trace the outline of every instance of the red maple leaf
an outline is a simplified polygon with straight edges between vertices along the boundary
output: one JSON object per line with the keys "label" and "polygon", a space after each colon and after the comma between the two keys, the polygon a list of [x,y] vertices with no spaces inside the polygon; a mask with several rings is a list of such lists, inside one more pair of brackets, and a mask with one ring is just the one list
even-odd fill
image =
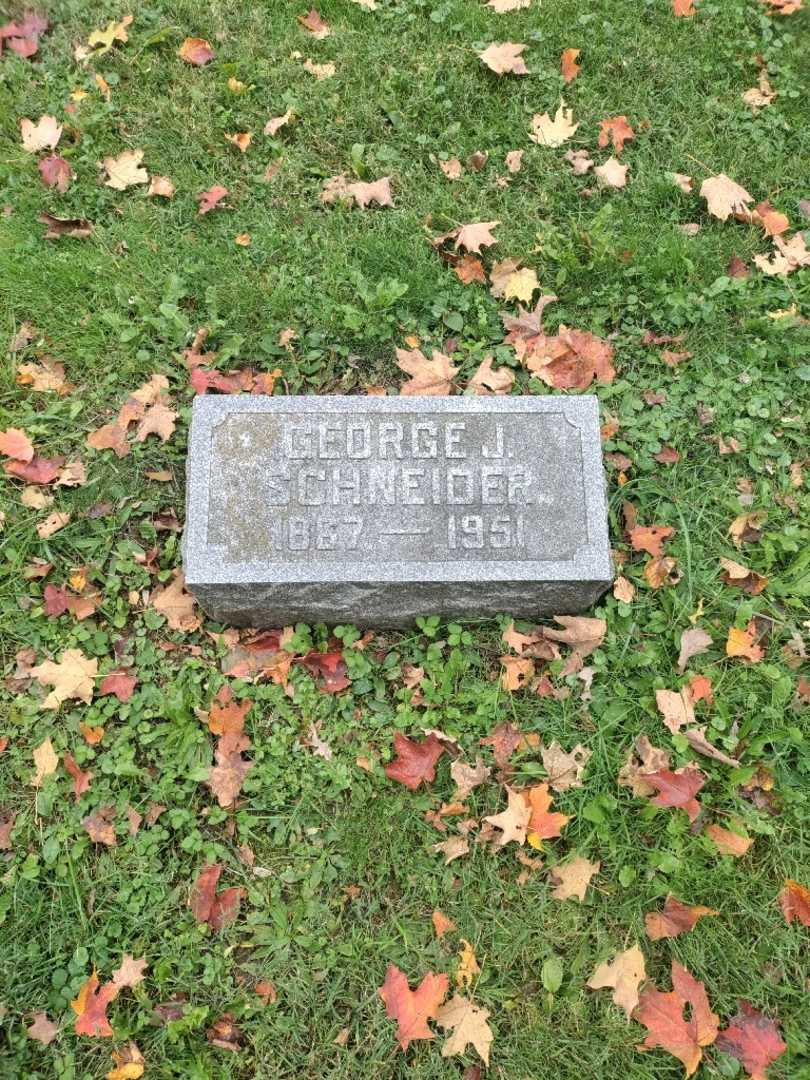
{"label": "red maple leaf", "polygon": [[52,459],[47,459],[36,454],[27,462],[13,460],[5,462],[3,467],[6,473],[28,483],[44,485],[52,483],[58,475],[61,467],[65,462],[65,457],[59,457]]}
{"label": "red maple leaf", "polygon": [[705,778],[699,770],[686,769],[677,773],[670,770],[663,770],[645,775],[643,779],[658,789],[659,794],[650,801],[655,805],[663,807],[681,808],[685,810],[691,821],[695,821],[700,813],[700,805],[695,797],[705,783]]}
{"label": "red maple leaf", "polygon": [[241,887],[231,887],[217,894],[216,889],[223,867],[219,864],[211,864],[204,867],[193,886],[189,903],[193,916],[200,922],[207,922],[215,932],[236,920],[241,900],[245,895],[245,889]]}
{"label": "red maple leaf", "polygon": [[414,792],[423,781],[432,781],[435,777],[435,764],[444,752],[445,747],[435,735],[431,734],[421,742],[410,739],[398,731],[394,736],[394,749],[397,756],[383,768],[389,778],[402,784]]}
{"label": "red maple leaf", "polygon": [[427,973],[415,991],[411,992],[406,975],[392,963],[387,969],[384,984],[377,990],[386,1005],[386,1012],[389,1017],[398,1021],[397,1038],[404,1052],[412,1040],[420,1039],[434,1039],[434,1034],[427,1025],[427,1020],[435,1016],[446,995],[449,982],[447,974]]}
{"label": "red maple leaf", "polygon": [[82,795],[89,790],[93,775],[92,771],[82,771],[71,754],[66,753],[63,758],[63,762],[66,770],[73,779],[74,783],[74,795],[77,802],[80,800]]}
{"label": "red maple leaf", "polygon": [[70,1003],[77,1016],[74,1027],[75,1033],[97,1037],[112,1037],[113,1031],[106,1016],[107,1006],[118,996],[119,988],[113,981],[100,986],[96,970],[92,974],[80,990],[76,999]]}
{"label": "red maple leaf", "polygon": [[319,688],[324,692],[335,693],[345,689],[350,686],[350,681],[347,675],[347,667],[340,650],[326,653],[311,652],[302,658],[301,662],[314,678],[323,680]]}
{"label": "red maple leaf", "polygon": [[228,189],[220,185],[215,185],[197,196],[200,204],[198,214],[203,215],[213,210],[225,196],[229,194]]}
{"label": "red maple leaf", "polygon": [[778,1025],[754,1008],[747,1001],[739,1001],[740,1012],[734,1017],[726,1030],[719,1033],[716,1044],[719,1049],[732,1056],[742,1063],[752,1080],[767,1080],[766,1073],[768,1066],[785,1052],[787,1046],[780,1036]]}
{"label": "red maple leaf", "polygon": [[98,691],[99,695],[113,694],[122,702],[128,702],[133,695],[138,682],[137,677],[120,670],[107,675],[103,678]]}

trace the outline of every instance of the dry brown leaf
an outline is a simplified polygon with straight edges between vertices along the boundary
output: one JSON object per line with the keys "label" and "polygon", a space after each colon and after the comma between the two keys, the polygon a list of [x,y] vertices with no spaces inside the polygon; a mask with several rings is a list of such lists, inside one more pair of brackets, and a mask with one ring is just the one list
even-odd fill
{"label": "dry brown leaf", "polygon": [[79,649],[66,649],[58,663],[48,660],[30,669],[30,674],[44,686],[52,686],[54,690],[43,700],[42,707],[49,709],[58,709],[63,701],[75,698],[89,704],[92,698],[95,678],[98,670],[98,658],[87,658]]}
{"label": "dry brown leaf", "polygon": [[548,113],[534,115],[532,119],[529,137],[535,143],[550,147],[558,147],[573,136],[579,126],[579,122],[573,123],[573,109],[565,107],[565,103],[562,100],[553,120]]}
{"label": "dry brown leaf", "polygon": [[185,580],[183,572],[179,569],[174,571],[172,581],[167,585],[153,592],[151,599],[151,606],[166,618],[170,629],[186,632],[192,632],[198,629],[201,624],[201,618],[195,613],[193,596],[184,589]]}
{"label": "dry brown leaf", "polygon": [[212,60],[215,54],[208,41],[200,38],[192,38],[190,37],[185,39],[178,52],[179,57],[188,63],[194,66],[203,66]]}
{"label": "dry brown leaf", "polygon": [[592,863],[586,858],[578,856],[567,863],[558,865],[551,870],[551,877],[556,887],[552,890],[551,894],[555,899],[562,900],[573,898],[584,901],[587,889],[592,877],[600,871],[601,862]]}
{"label": "dry brown leaf", "polygon": [[617,954],[611,962],[605,961],[597,967],[587,984],[590,989],[599,989],[608,988],[613,990],[612,999],[614,1003],[624,1010],[629,1021],[639,1001],[639,987],[646,979],[645,958],[637,945]]}
{"label": "dry brown leaf", "polygon": [[435,396],[449,394],[452,389],[452,381],[459,369],[453,366],[450,357],[434,349],[429,361],[419,349],[408,351],[397,347],[396,354],[398,367],[411,377],[400,389],[400,393],[406,396],[418,395]]}
{"label": "dry brown leaf", "polygon": [[30,781],[31,786],[39,788],[46,776],[51,775],[57,770],[59,760],[53,748],[50,738],[46,738],[33,752],[35,771]]}
{"label": "dry brown leaf", "polygon": [[503,366],[496,371],[492,369],[493,356],[489,355],[484,358],[467,386],[480,396],[489,394],[500,395],[508,394],[514,384],[515,374],[509,367]]}
{"label": "dry brown leaf", "polygon": [[329,26],[321,16],[316,9],[312,8],[308,13],[298,16],[298,23],[316,39],[323,39],[331,34],[331,30]]}
{"label": "dry brown leaf", "polygon": [[670,769],[670,755],[665,751],[652,745],[646,735],[641,735],[636,743],[635,752],[639,756],[637,761],[633,750],[629,751],[627,761],[620,771],[618,777],[618,785],[630,787],[635,797],[645,797],[655,794],[656,788],[646,780],[644,775]]}
{"label": "dry brown leaf", "polygon": [[739,858],[745,855],[753,843],[753,839],[742,835],[714,824],[709,824],[705,830],[706,834],[712,841],[721,854]]}
{"label": "dry brown leaf", "polygon": [[600,123],[600,133],[598,139],[598,146],[605,149],[610,141],[616,154],[620,156],[626,142],[635,138],[634,130],[629,124],[625,115],[603,119]]}
{"label": "dry brown leaf", "polygon": [[514,150],[507,153],[505,157],[505,164],[509,172],[513,174],[516,174],[521,171],[524,152],[523,150]]}
{"label": "dry brown leaf", "polygon": [[116,156],[105,157],[103,163],[108,176],[104,184],[121,192],[131,186],[149,182],[149,176],[147,170],[140,165],[145,152],[140,149],[124,151]]}
{"label": "dry brown leaf", "polygon": [[318,64],[308,58],[304,60],[303,67],[319,81],[334,77],[336,73],[336,67],[334,63],[330,63]]}
{"label": "dry brown leaf", "polygon": [[452,158],[448,160],[440,160],[439,163],[440,168],[448,180],[456,180],[460,178],[462,173],[462,168],[461,163],[458,158]]}
{"label": "dry brown leaf", "polygon": [[659,912],[649,912],[645,917],[645,926],[648,937],[654,941],[678,936],[693,929],[701,917],[708,916],[716,916],[720,912],[702,905],[686,905],[671,895],[666,898],[664,908]]}
{"label": "dry brown leaf", "polygon": [[446,840],[435,844],[431,847],[433,851],[443,853],[445,857],[445,865],[447,865],[455,859],[469,853],[469,844],[465,836],[453,836]]}
{"label": "dry brown leaf", "polygon": [[476,757],[476,761],[474,767],[457,758],[450,766],[450,775],[456,786],[453,799],[462,803],[474,789],[487,781],[491,773],[491,768],[485,765],[480,757]]}
{"label": "dry brown leaf", "polygon": [[553,741],[550,746],[541,748],[541,755],[543,763],[549,778],[548,783],[555,791],[562,792],[575,788],[583,788],[582,774],[592,754],[591,750],[584,747],[578,743],[570,753],[564,752],[557,741]]}
{"label": "dry brown leaf", "polygon": [[683,631],[680,641],[680,652],[678,662],[678,671],[682,674],[685,670],[691,658],[704,652],[712,645],[712,638],[706,631],[700,628],[693,628]]}
{"label": "dry brown leaf", "polygon": [[498,846],[503,846],[512,841],[522,846],[525,842],[527,829],[531,815],[531,808],[523,797],[522,793],[516,791],[509,786],[505,786],[508,802],[507,809],[496,815],[485,816],[484,821],[501,831],[497,841]]}
{"label": "dry brown leaf", "polygon": [[240,133],[224,133],[224,138],[239,149],[243,155],[248,149],[252,142],[252,133],[248,132],[242,132]]}
{"label": "dry brown leaf", "polygon": [[574,175],[586,175],[594,165],[594,161],[589,156],[587,150],[568,150],[564,156],[564,158],[571,166]]}
{"label": "dry brown leaf", "polygon": [[70,513],[54,511],[36,526],[37,535],[42,539],[46,539],[67,525],[71,519]]}
{"label": "dry brown leaf", "polygon": [[26,118],[20,119],[20,128],[23,148],[30,153],[35,153],[44,149],[52,149],[56,147],[60,140],[63,129],[54,116],[45,114],[36,123]]}
{"label": "dry brown leaf", "polygon": [[729,216],[738,214],[749,215],[750,211],[749,204],[752,197],[746,190],[732,180],[726,175],[721,173],[704,181],[700,190],[700,195],[706,200],[708,212],[722,221],[726,221]]}
{"label": "dry brown leaf", "polygon": [[450,1001],[441,1006],[435,1016],[436,1024],[444,1031],[453,1031],[442,1047],[442,1057],[465,1054],[468,1045],[472,1045],[478,1053],[485,1065],[489,1065],[489,1054],[493,1036],[491,1029],[487,1022],[490,1012],[456,993]]}
{"label": "dry brown leaf", "polygon": [[456,233],[455,247],[457,251],[461,246],[468,251],[479,254],[482,246],[488,247],[498,242],[490,230],[501,223],[497,221],[471,223],[461,226]]}
{"label": "dry brown leaf", "polygon": [[479,58],[490,70],[500,75],[507,73],[518,75],[528,75],[528,70],[521,55],[527,46],[523,44],[508,42],[490,44],[484,51],[478,53]]}
{"label": "dry brown leaf", "polygon": [[601,183],[613,188],[623,188],[627,182],[627,173],[630,166],[622,165],[616,158],[612,157],[602,165],[594,168],[594,173]]}

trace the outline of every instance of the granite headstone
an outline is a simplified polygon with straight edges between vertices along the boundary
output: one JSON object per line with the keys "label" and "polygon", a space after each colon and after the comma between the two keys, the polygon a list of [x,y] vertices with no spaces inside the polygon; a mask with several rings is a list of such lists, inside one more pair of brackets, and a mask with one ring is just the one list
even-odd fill
{"label": "granite headstone", "polygon": [[594,396],[564,397],[268,397],[264,396],[198,396],[194,402],[189,451],[184,566],[187,586],[211,617],[236,626],[282,626],[300,621],[382,627],[406,626],[418,615],[482,617],[504,611],[525,618],[580,611],[592,605],[610,584],[611,570],[597,400]]}

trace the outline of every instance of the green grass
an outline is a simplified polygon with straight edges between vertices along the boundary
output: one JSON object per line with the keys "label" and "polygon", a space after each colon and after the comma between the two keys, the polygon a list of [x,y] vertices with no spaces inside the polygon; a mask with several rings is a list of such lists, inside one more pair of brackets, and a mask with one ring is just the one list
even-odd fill
{"label": "green grass", "polygon": [[[296,24],[307,4],[138,4],[129,40],[84,68],[72,61],[73,45],[128,9],[71,0],[54,4],[36,64],[4,53],[0,73],[0,335],[4,342],[28,319],[41,335],[28,351],[3,358],[0,427],[23,426],[43,453],[83,456],[89,483],[55,493],[72,523],[43,542],[13,483],[0,487],[6,517],[0,568],[1,664],[8,680],[20,648],[34,647],[38,661],[76,646],[110,670],[116,650],[133,659],[141,684],[127,705],[109,696],[44,712],[37,686],[0,688],[0,806],[18,814],[12,851],[0,854],[0,1076],[100,1078],[111,1068],[110,1049],[132,1037],[146,1057],[148,1078],[458,1077],[474,1059],[441,1059],[439,1041],[400,1053],[376,990],[392,962],[415,984],[427,970],[454,972],[461,936],[473,942],[483,970],[474,997],[493,1014],[492,1076],[675,1080],[682,1066],[662,1052],[637,1053],[644,1031],[584,984],[598,962],[639,941],[656,985],[666,987],[672,957],[702,980],[725,1025],[742,996],[779,1020],[789,1051],[768,1073],[778,1080],[810,1078],[807,929],[786,926],[775,900],[786,876],[810,883],[808,720],[784,646],[808,630],[808,485],[791,487],[791,462],[810,475],[808,325],[770,314],[792,307],[810,318],[810,270],[779,278],[728,279],[728,258],[766,251],[760,229],[707,216],[702,199],[679,192],[665,174],[728,175],[802,224],[796,204],[809,196],[808,13],[771,20],[756,0],[702,0],[696,19],[673,19],[668,0],[534,0],[530,9],[499,17],[475,0],[379,0],[376,13],[343,0],[318,4],[334,34],[315,42]],[[180,561],[176,535],[155,530],[157,514],[181,507],[190,391],[180,352],[204,324],[224,367],[282,368],[289,392],[343,393],[402,384],[393,349],[414,333],[428,349],[454,339],[464,379],[489,351],[508,364],[498,303],[480,286],[462,286],[427,241],[460,223],[500,220],[487,260],[519,256],[559,298],[548,319],[612,336],[619,377],[596,392],[621,429],[605,448],[633,459],[624,487],[609,470],[614,546],[622,552],[621,501],[633,500],[642,522],[672,525],[681,584],[652,592],[632,553],[624,571],[639,588],[632,606],[607,597],[595,612],[609,623],[588,702],[574,678],[566,701],[500,690],[498,625],[384,636],[350,659],[351,691],[325,696],[297,669],[292,700],[274,685],[231,683],[255,703],[247,724],[255,763],[236,813],[218,810],[202,781],[212,760],[212,739],[198,717],[221,685],[222,650],[203,632],[182,636],[126,597],[157,583],[136,557],[158,545],[161,582]],[[546,843],[546,867],[576,851],[602,863],[584,906],[552,900],[545,869],[519,887],[514,852],[481,849],[444,868],[424,813],[452,795],[446,758],[431,789],[413,794],[354,764],[371,751],[388,760],[394,731],[442,727],[474,757],[480,739],[505,719],[570,749],[578,740],[593,750],[584,788],[557,796],[554,807],[574,816],[561,839]],[[706,820],[739,816],[756,842],[743,860],[721,859],[679,811],[654,811],[615,780],[638,733],[687,762],[656,714],[655,689],[675,686],[679,637],[700,605],[715,645],[689,666],[712,677],[716,704],[700,718],[727,751],[743,742],[741,771],[704,761]],[[555,109],[563,92],[581,125],[570,145],[596,152],[599,119],[625,113],[638,134],[621,157],[632,168],[627,189],[588,196],[561,156],[527,141],[531,114]],[[181,419],[169,444],[150,439],[122,460],[86,449],[85,436],[156,370],[168,376]],[[115,1041],[74,1036],[69,1003],[94,966],[108,979],[124,951],[149,959],[148,978],[110,1007]],[[225,864],[222,883],[248,889],[238,922],[217,936],[196,924],[186,906],[190,884],[208,858]],[[45,113],[66,122],[60,147],[78,176],[64,196],[45,189],[19,138],[19,119]],[[178,190],[171,203],[102,186],[98,162],[127,148],[142,148],[149,173],[171,176]],[[104,601],[89,621],[44,616],[41,588],[85,564]],[[364,211],[320,204],[324,180],[341,172],[367,179],[391,175],[396,208]],[[722,912],[675,941],[647,942],[643,918],[669,894]],[[62,766],[34,797],[31,752],[47,737],[96,775],[78,806]],[[16,364],[41,352],[63,361],[76,390],[62,399],[16,386]],[[750,667],[724,657],[726,633],[756,615],[772,627],[764,662]],[[767,520],[762,541],[737,553],[727,535],[745,477]],[[528,78],[496,78],[474,53],[496,39],[527,43]],[[774,772],[782,810],[772,817],[741,798],[739,785],[760,762]],[[119,808],[118,847],[99,851],[86,836],[80,818],[110,802]],[[673,370],[640,341],[644,329],[685,334],[692,360]],[[721,583],[719,557],[742,560],[771,579],[756,599]],[[92,219],[91,239],[44,242],[38,214]],[[204,1032],[225,1009],[235,1014],[246,1038],[239,1055],[211,1047]],[[756,54],[765,58],[778,99],[755,117],[740,98],[757,80]],[[486,168],[449,184],[435,161],[487,150]],[[175,56],[185,36],[207,37],[217,52],[212,65],[191,69]],[[47,1049],[25,1038],[32,1012],[43,1009],[65,1029]],[[424,665],[426,706],[415,708],[402,684],[403,664]],[[189,995],[186,1018],[161,1027],[151,1012],[177,992]],[[124,811],[166,804],[158,824],[127,836]],[[196,195],[216,183],[229,188],[228,207],[198,218]],[[732,1060],[709,1048],[700,1077],[742,1077]],[[582,75],[564,88],[558,62],[563,47],[581,47]],[[300,744],[313,720],[336,753],[328,763]],[[470,797],[475,816],[502,809],[500,790],[491,784]],[[516,755],[516,784],[542,777],[537,752]],[[552,956],[563,964],[563,985],[552,995],[542,986],[541,967]],[[337,77],[319,83],[301,69],[302,58],[337,64]],[[525,148],[523,171],[499,187],[505,153]],[[439,906],[459,929],[436,942],[429,915]],[[278,1003],[262,1007],[251,987],[265,977],[278,987]],[[260,130],[290,107],[298,120],[270,140]],[[55,564],[45,583],[23,577],[33,556]],[[78,724],[106,726],[100,747],[86,747]],[[269,876],[254,876],[237,855],[246,842]],[[665,469],[653,457],[666,444],[681,452],[681,463]],[[223,136],[241,130],[255,135],[243,156]],[[739,440],[740,452],[720,456],[715,436]],[[143,473],[169,467],[175,482],[152,484]],[[69,117],[62,110],[76,88],[89,92]],[[109,103],[95,88],[94,69],[112,86]],[[106,518],[85,513],[102,499],[115,505]],[[277,344],[284,328],[297,331],[291,352]],[[649,389],[666,393],[663,406],[645,404]],[[698,422],[698,406],[716,411],[710,425]],[[279,158],[277,177],[263,181],[266,164]],[[542,391],[519,374],[520,392]],[[250,88],[232,94],[230,75]],[[161,650],[170,641],[199,651]],[[691,239],[678,226],[701,223]]]}

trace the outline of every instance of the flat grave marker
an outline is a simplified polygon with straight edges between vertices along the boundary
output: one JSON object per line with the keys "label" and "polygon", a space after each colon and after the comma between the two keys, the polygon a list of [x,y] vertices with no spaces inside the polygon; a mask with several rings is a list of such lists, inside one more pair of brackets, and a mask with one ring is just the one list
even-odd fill
{"label": "flat grave marker", "polygon": [[579,611],[592,605],[612,581],[597,401],[596,397],[271,397],[245,396],[198,396],[194,403],[189,451],[184,562],[187,587],[213,618],[236,626],[275,627],[298,622],[394,627],[411,624],[416,616],[481,617],[503,612],[526,618]]}

